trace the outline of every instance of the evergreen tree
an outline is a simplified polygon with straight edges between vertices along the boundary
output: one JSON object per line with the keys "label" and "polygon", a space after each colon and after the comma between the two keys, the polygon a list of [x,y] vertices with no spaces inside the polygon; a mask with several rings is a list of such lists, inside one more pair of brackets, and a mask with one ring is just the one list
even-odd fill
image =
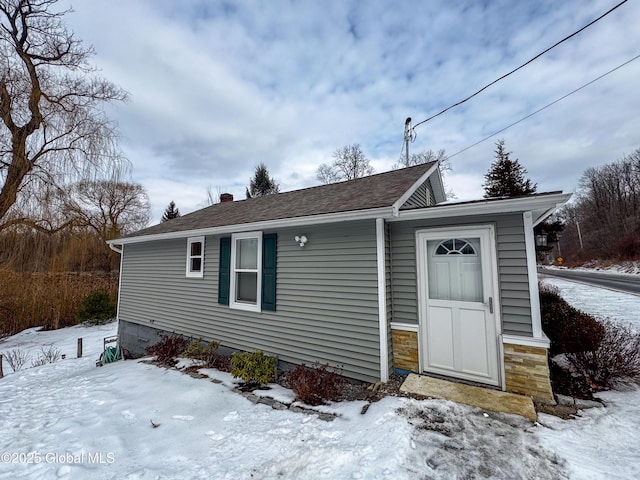
{"label": "evergreen tree", "polygon": [[165,222],[172,219],[180,217],[181,215],[178,208],[176,208],[175,202],[171,201],[168,206],[165,210],[163,215],[161,219],[161,222]]}
{"label": "evergreen tree", "polygon": [[509,159],[511,152],[506,151],[504,145],[504,139],[497,141],[495,153],[496,159],[492,164],[489,170],[485,175],[485,183],[483,187],[485,190],[484,198],[499,197],[511,197],[532,194],[536,192],[537,185],[532,183],[530,179],[525,178],[527,171],[522,165],[520,165],[518,159],[514,160]]}
{"label": "evergreen tree", "polygon": [[267,168],[264,163],[260,163],[256,168],[253,178],[250,180],[250,184],[246,191],[246,199],[253,198],[279,193],[279,186],[274,179],[270,177]]}

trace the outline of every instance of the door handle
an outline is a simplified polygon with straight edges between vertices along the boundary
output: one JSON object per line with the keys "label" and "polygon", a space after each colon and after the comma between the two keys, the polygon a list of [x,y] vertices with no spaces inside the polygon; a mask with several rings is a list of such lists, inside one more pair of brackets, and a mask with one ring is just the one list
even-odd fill
{"label": "door handle", "polygon": [[489,310],[492,315],[493,311],[493,298],[491,297],[490,296],[488,300]]}

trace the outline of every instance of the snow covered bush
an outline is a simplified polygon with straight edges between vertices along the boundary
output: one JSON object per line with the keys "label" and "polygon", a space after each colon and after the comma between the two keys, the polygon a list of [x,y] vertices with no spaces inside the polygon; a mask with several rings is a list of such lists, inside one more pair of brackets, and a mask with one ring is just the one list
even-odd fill
{"label": "snow covered bush", "polygon": [[3,355],[7,362],[14,372],[20,371],[25,364],[26,364],[30,357],[28,353],[19,349],[11,349],[13,350],[4,353]]}
{"label": "snow covered bush", "polygon": [[276,361],[275,357],[265,355],[261,350],[253,352],[233,353],[231,360],[231,374],[237,378],[241,378],[247,385],[259,385],[268,383],[275,378]]}
{"label": "snow covered bush", "polygon": [[567,353],[566,358],[574,368],[577,373],[585,377],[594,389],[608,389],[613,388],[616,381],[632,380],[640,383],[640,335],[627,326],[609,321],[602,322],[604,333],[597,347],[591,350]]}
{"label": "snow covered bush", "polygon": [[160,341],[146,349],[147,353],[156,356],[158,364],[173,365],[176,363],[176,357],[182,355],[189,343],[187,339],[179,335],[173,334],[171,335],[160,335]]}
{"label": "snow covered bush", "polygon": [[288,382],[290,387],[296,394],[298,399],[310,405],[320,405],[324,403],[328,400],[337,400],[342,392],[346,381],[337,370],[329,370],[329,364],[321,365],[318,362],[311,367],[306,367],[304,364],[300,365],[288,375]]}

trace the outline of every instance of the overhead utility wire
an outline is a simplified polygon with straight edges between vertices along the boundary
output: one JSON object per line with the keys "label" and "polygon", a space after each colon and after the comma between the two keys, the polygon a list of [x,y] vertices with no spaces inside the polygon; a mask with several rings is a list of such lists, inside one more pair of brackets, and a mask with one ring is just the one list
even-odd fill
{"label": "overhead utility wire", "polygon": [[462,100],[448,107],[426,119],[414,125],[413,129],[420,125],[429,121],[443,114],[453,108],[466,102],[491,86],[507,77],[531,63],[551,50],[566,41],[580,33],[614,11],[629,0],[624,0],[606,12],[601,15],[578,30],[567,36],[550,47],[546,49],[521,65],[486,85],[479,90]]}
{"label": "overhead utility wire", "polygon": [[640,58],[640,54],[610,70],[594,79],[588,82],[568,93],[549,103],[535,111],[516,121],[501,129],[494,132],[473,144],[448,156],[449,159],[474,147],[500,133],[514,126],[531,117],[557,103],[592,84],[632,62]]}

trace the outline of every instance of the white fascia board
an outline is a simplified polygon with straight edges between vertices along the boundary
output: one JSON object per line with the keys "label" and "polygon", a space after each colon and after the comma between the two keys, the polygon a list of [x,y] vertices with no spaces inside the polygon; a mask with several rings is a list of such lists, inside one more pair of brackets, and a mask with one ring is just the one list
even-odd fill
{"label": "white fascia board", "polygon": [[145,242],[157,240],[163,240],[199,236],[227,234],[251,231],[323,224],[381,218],[390,218],[392,214],[392,207],[381,207],[379,208],[308,216],[264,221],[251,223],[230,225],[172,232],[109,240],[108,244],[120,245]]}
{"label": "white fascia board", "polygon": [[401,206],[410,198],[420,185],[422,185],[434,172],[438,170],[439,165],[437,162],[429,169],[392,205],[393,215],[396,216],[399,214]]}
{"label": "white fascia board", "polygon": [[399,215],[388,219],[389,222],[403,221],[415,219],[434,219],[461,216],[495,214],[521,212],[535,210],[546,210],[554,209],[562,205],[568,201],[572,194],[566,194],[561,193],[541,196],[511,198],[500,200],[488,200],[480,202],[466,203],[452,203],[419,209],[399,211]]}

